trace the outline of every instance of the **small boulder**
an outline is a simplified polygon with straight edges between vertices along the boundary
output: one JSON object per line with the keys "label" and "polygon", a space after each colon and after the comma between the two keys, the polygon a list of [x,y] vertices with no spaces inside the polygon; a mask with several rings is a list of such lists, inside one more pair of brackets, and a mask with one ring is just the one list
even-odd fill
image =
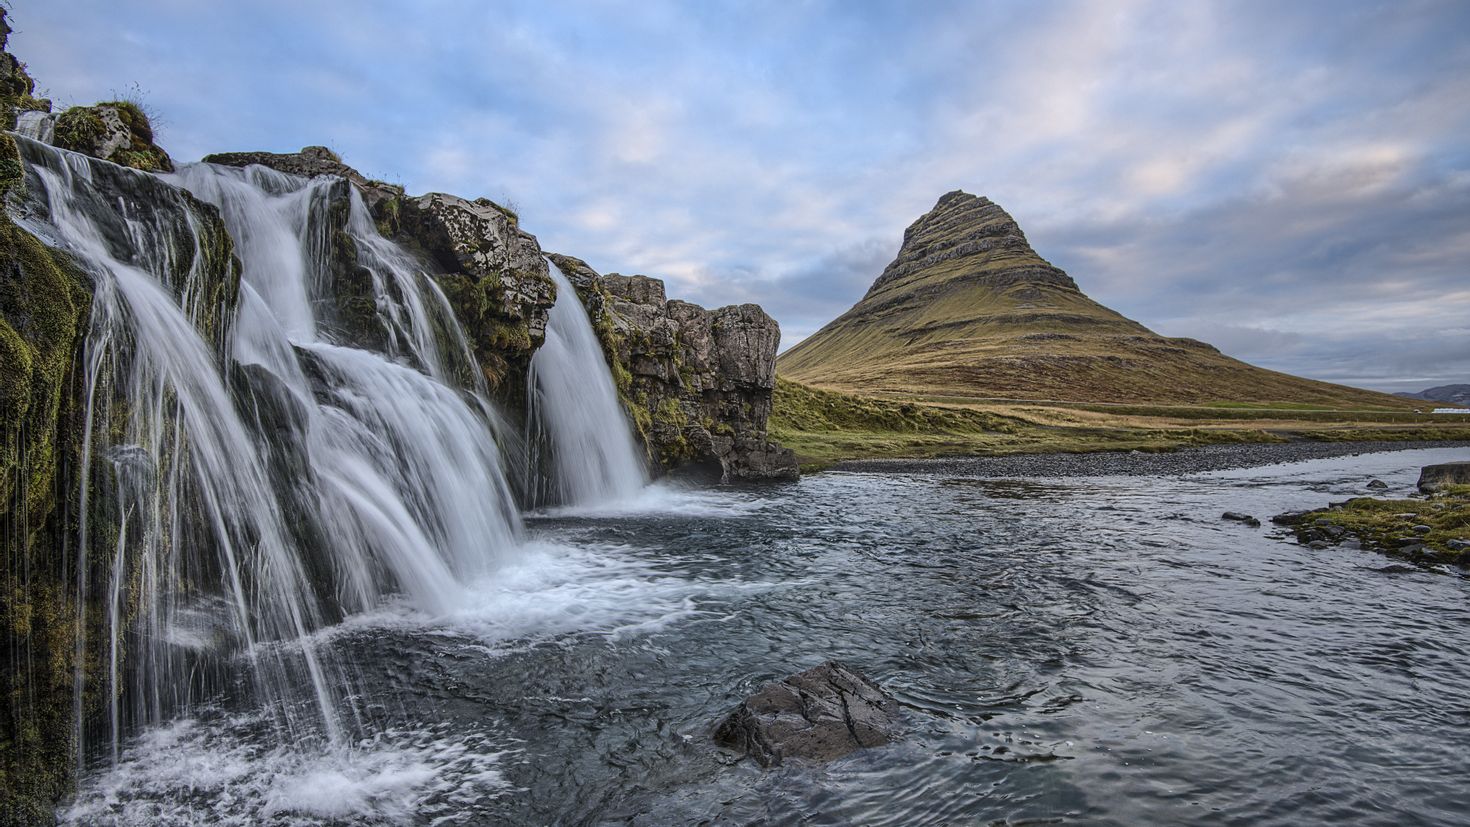
{"label": "small boulder", "polygon": [[1433,530],[1431,526],[1422,524],[1411,526],[1411,530],[1420,534],[1425,534],[1429,533]]}
{"label": "small boulder", "polygon": [[900,732],[897,702],[870,680],[834,660],[767,685],[744,701],[716,727],[713,740],[722,745],[745,753],[764,767],[779,766],[785,759],[831,760],[862,748],[881,745],[894,739]]}
{"label": "small boulder", "polygon": [[1388,484],[1379,479],[1372,479],[1367,483],[1366,487],[1372,489],[1385,489],[1389,488]]}
{"label": "small boulder", "polygon": [[1434,493],[1452,485],[1470,485],[1470,462],[1454,462],[1427,466],[1422,469],[1418,484],[1419,490],[1424,493]]}
{"label": "small boulder", "polygon": [[1450,539],[1445,544],[1447,548],[1453,551],[1463,551],[1470,550],[1470,540],[1456,539]]}

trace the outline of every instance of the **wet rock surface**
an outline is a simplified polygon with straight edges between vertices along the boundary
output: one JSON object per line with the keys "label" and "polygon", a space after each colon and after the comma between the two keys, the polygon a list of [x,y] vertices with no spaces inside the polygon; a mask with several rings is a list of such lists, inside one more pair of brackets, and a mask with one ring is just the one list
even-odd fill
{"label": "wet rock surface", "polygon": [[[711,309],[666,297],[662,281],[644,276],[599,275],[578,258],[549,254],[576,288],[604,345],[618,389],[653,465],[659,469],[692,471],[724,481],[794,479],[799,471],[794,455],[766,437],[780,333],[778,324],[754,303]],[[486,198],[468,199],[440,192],[408,197],[400,187],[367,178],[324,147],[307,147],[296,153],[238,152],[206,156],[206,162],[232,166],[258,165],[301,177],[335,176],[347,180],[359,191],[381,233],[413,251],[438,284],[464,328],[486,385],[515,420],[524,415],[526,379],[531,358],[544,341],[547,319],[557,294],[537,238],[521,228],[515,212]],[[355,272],[350,240],[338,232],[344,274]],[[371,329],[365,318],[343,323],[343,329]]]}
{"label": "wet rock surface", "polygon": [[715,742],[744,753],[765,767],[778,766],[790,759],[829,761],[863,748],[883,745],[900,734],[897,702],[873,682],[835,660],[768,684],[740,704],[717,728],[714,734]]}

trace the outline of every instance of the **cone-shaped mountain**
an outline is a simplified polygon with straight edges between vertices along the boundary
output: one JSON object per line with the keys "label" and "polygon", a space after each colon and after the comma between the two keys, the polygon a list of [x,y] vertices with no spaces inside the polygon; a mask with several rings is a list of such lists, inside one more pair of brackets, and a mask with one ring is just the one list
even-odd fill
{"label": "cone-shaped mountain", "polygon": [[947,194],[905,231],[901,250],[855,306],[783,355],[777,364],[781,376],[811,385],[850,392],[1089,402],[1147,402],[1196,404],[1216,402],[1302,403],[1352,407],[1405,407],[1389,395],[1309,380],[1259,368],[1226,356],[1210,345],[1192,339],[1164,337],[1085,296],[1070,276],[1035,253],[1016,221],[997,203],[956,190]]}

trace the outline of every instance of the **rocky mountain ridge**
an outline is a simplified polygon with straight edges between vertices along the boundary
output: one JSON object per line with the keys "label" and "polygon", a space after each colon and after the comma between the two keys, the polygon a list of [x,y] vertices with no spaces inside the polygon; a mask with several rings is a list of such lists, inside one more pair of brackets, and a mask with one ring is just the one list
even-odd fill
{"label": "rocky mountain ridge", "polygon": [[1395,395],[1403,398],[1442,402],[1460,406],[1470,407],[1470,384],[1451,384],[1429,388],[1423,391],[1414,393],[1404,392]]}
{"label": "rocky mountain ridge", "polygon": [[854,307],[781,356],[777,367],[783,377],[822,388],[853,393],[1084,402],[1214,403],[1303,403],[1352,407],[1402,407],[1402,403],[1387,395],[1298,378],[1252,366],[1226,356],[1208,344],[1193,339],[1164,337],[1087,297],[1069,275],[1037,254],[1014,218],[991,200],[954,190],[908,227],[899,253]]}

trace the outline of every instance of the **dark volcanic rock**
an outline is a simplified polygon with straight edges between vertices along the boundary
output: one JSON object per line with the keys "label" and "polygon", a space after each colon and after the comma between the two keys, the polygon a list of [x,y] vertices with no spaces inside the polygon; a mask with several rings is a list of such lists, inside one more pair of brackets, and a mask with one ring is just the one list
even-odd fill
{"label": "dark volcanic rock", "polygon": [[718,743],[743,752],[765,767],[778,766],[788,759],[831,760],[862,748],[882,745],[899,735],[898,703],[877,685],[834,660],[767,685],[747,699],[718,726],[713,736]]}
{"label": "dark volcanic rock", "polygon": [[1470,462],[1455,462],[1426,466],[1422,469],[1418,484],[1419,490],[1424,493],[1432,493],[1442,490],[1447,486],[1454,485],[1470,485]]}
{"label": "dark volcanic rock", "polygon": [[1373,479],[1368,482],[1366,487],[1379,490],[1389,488],[1388,484],[1378,479]]}

